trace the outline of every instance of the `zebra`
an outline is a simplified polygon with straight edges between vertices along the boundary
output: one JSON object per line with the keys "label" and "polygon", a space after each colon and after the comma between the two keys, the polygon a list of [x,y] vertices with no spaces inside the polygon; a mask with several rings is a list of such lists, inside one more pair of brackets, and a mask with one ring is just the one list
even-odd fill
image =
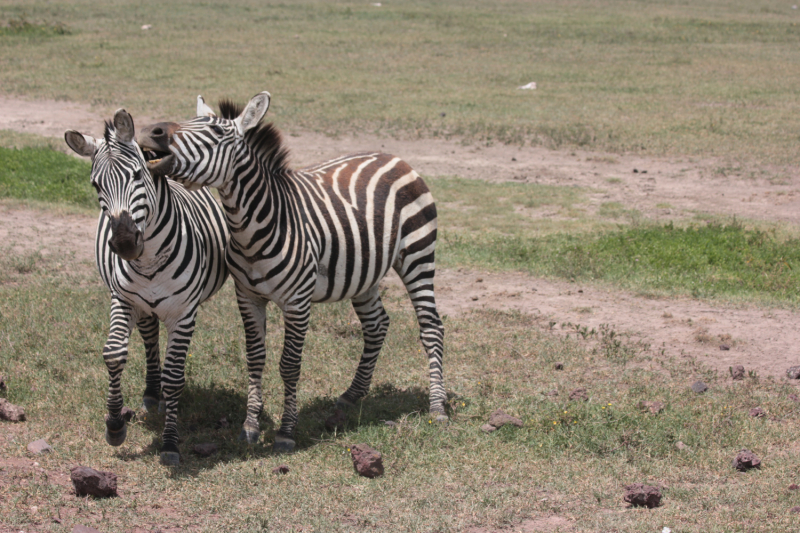
{"label": "zebra", "polygon": [[287,150],[275,125],[261,122],[270,104],[270,94],[262,91],[244,107],[222,99],[219,117],[198,96],[198,108],[202,107],[206,115],[179,124],[164,122],[144,127],[136,141],[160,159],[147,163],[152,173],[165,173],[188,188],[217,187],[231,235],[226,258],[235,284],[237,299],[246,334],[246,357],[249,377],[247,415],[239,438],[255,444],[260,434],[258,416],[262,408],[261,378],[265,362],[265,305],[273,301],[284,313],[285,337],[279,368],[284,385],[284,412],[273,446],[275,452],[291,452],[295,446],[294,433],[298,419],[296,393],[311,304],[350,300],[362,326],[364,348],[351,385],[337,400],[336,407],[345,411],[368,393],[375,365],[390,323],[379,294],[379,283],[391,267],[398,273],[411,298],[420,328],[420,338],[428,357],[430,388],[430,412],[438,422],[446,422],[442,361],[444,328],[435,306],[434,283],[437,224],[436,207],[430,191],[418,174],[400,158],[377,152],[349,155],[300,170],[289,169]]}
{"label": "zebra", "polygon": [[[119,108],[110,122],[106,122],[103,138],[99,140],[71,129],[65,132],[65,142],[74,152],[92,159],[91,182],[96,191],[101,209],[95,243],[96,264],[101,277],[111,294],[110,330],[102,353],[109,375],[105,439],[111,446],[119,446],[126,440],[127,423],[122,415],[123,399],[120,382],[127,359],[129,337],[135,323],[143,340],[146,353],[146,384],[143,397],[144,409],[166,411],[160,458],[162,464],[173,466],[179,465],[177,415],[178,401],[185,383],[185,363],[194,329],[198,306],[221,288],[229,275],[224,255],[228,234],[222,210],[208,189],[190,192],[163,176],[149,174],[142,151],[134,141],[134,124],[131,115]],[[162,371],[159,350],[159,319],[165,323],[167,334],[166,354]]]}

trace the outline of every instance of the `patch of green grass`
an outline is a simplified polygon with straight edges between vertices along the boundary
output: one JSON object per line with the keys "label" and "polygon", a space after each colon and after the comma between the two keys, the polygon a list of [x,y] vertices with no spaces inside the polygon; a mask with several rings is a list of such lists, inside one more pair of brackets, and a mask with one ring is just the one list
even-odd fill
{"label": "patch of green grass", "polygon": [[71,32],[61,23],[46,24],[30,22],[24,18],[9,19],[5,25],[0,25],[0,38],[21,37],[32,39],[70,34]]}
{"label": "patch of green grass", "polygon": [[90,184],[91,165],[87,162],[51,149],[38,147],[17,149],[0,147],[0,197],[73,204],[84,208],[97,208],[97,197]]}

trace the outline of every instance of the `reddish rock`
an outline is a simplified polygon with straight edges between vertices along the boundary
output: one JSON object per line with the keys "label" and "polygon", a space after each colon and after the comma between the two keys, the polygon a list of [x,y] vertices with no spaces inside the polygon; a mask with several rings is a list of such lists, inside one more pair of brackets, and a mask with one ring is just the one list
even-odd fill
{"label": "reddish rock", "polygon": [[588,401],[588,394],[585,388],[577,388],[570,392],[569,399],[573,401]]}
{"label": "reddish rock", "polygon": [[517,427],[523,427],[523,423],[522,420],[516,417],[509,415],[498,409],[490,415],[490,420],[489,418],[488,424],[495,427],[495,428],[499,428],[507,424],[513,425]]}
{"label": "reddish rock", "polygon": [[272,473],[275,474],[284,474],[282,475],[288,474],[290,470],[288,466],[289,465],[281,465],[272,469]]}
{"label": "reddish rock", "polygon": [[737,454],[733,460],[733,467],[739,471],[746,471],[755,468],[760,468],[761,460],[751,451],[744,449]]}
{"label": "reddish rock", "polygon": [[331,432],[344,430],[345,425],[347,420],[347,416],[344,410],[336,408],[331,416],[327,418],[325,422],[325,426],[326,430]]}
{"label": "reddish rock", "polygon": [[790,379],[800,379],[800,366],[793,366],[788,369],[787,373],[787,377]]}
{"label": "reddish rock", "polygon": [[122,408],[121,413],[122,418],[127,422],[129,422],[134,419],[135,419],[136,415],[135,411],[128,407],[126,406]]}
{"label": "reddish rock", "polygon": [[73,529],[71,533],[103,533],[98,530],[91,527],[79,524],[76,524]]}
{"label": "reddish rock", "polygon": [[28,452],[34,455],[38,455],[52,452],[52,447],[43,439],[39,439],[28,444],[27,447]]}
{"label": "reddish rock", "polygon": [[496,427],[490,424],[483,424],[480,429],[484,432],[489,433],[496,431],[497,429]]}
{"label": "reddish rock", "polygon": [[762,418],[766,416],[766,412],[761,408],[759,407],[754,407],[756,408],[751,408],[749,411],[749,416],[758,418]]}
{"label": "reddish rock", "polygon": [[702,381],[698,381],[694,383],[693,383],[691,387],[692,391],[698,394],[702,393],[708,390],[708,386],[703,382]]}
{"label": "reddish rock", "polygon": [[374,478],[383,475],[384,469],[382,462],[382,455],[377,451],[365,444],[359,444],[351,447],[351,455],[356,472],[363,477]]}
{"label": "reddish rock", "polygon": [[72,468],[70,476],[77,496],[82,496],[91,495],[99,498],[117,496],[117,476],[110,472],[101,472],[85,466],[77,466]]}
{"label": "reddish rock", "polygon": [[721,344],[719,347],[721,351],[726,351],[730,350],[730,345],[725,344]]}
{"label": "reddish rock", "polygon": [[790,511],[791,513],[800,514],[800,506],[794,506]]}
{"label": "reddish rock", "polygon": [[4,398],[0,398],[0,419],[15,422],[26,421],[24,410],[22,407],[13,404],[9,402]]}
{"label": "reddish rock", "polygon": [[193,452],[198,455],[202,457],[208,457],[217,453],[218,449],[217,445],[213,443],[203,443],[193,446]]}
{"label": "reddish rock", "polygon": [[564,368],[564,363],[562,362],[558,362],[554,364],[554,369],[557,370],[563,370]]}
{"label": "reddish rock", "polygon": [[651,414],[655,415],[659,414],[664,408],[664,403],[659,401],[642,401],[639,405],[640,410],[647,412],[648,410]]}
{"label": "reddish rock", "polygon": [[794,484],[789,485],[788,490],[796,490],[800,489],[800,485],[796,484],[792,483]]}
{"label": "reddish rock", "polygon": [[625,487],[626,493],[624,497],[624,501],[634,506],[653,508],[660,506],[662,496],[659,487],[650,486],[639,483],[636,483]]}
{"label": "reddish rock", "polygon": [[729,368],[730,373],[733,380],[743,380],[745,376],[745,369],[743,365],[736,365]]}

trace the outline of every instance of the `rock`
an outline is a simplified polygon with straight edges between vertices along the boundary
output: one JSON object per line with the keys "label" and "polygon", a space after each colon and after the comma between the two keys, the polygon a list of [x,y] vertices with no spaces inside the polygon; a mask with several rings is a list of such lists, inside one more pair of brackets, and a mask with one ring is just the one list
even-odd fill
{"label": "rock", "polygon": [[751,408],[749,411],[749,416],[758,418],[762,418],[766,416],[766,412],[761,408],[759,407],[754,407],[756,408]]}
{"label": "rock", "polygon": [[676,442],[675,447],[680,451],[691,451],[691,448],[687,445],[681,441],[677,441],[679,442]]}
{"label": "rock", "polygon": [[384,424],[389,427],[396,428],[394,427],[398,427],[398,425],[396,422],[392,421],[384,421]]}
{"label": "rock", "polygon": [[753,468],[760,468],[761,460],[752,452],[743,448],[735,457],[733,460],[733,467],[739,471],[746,471]]}
{"label": "rock", "polygon": [[787,372],[787,377],[790,379],[800,379],[800,366],[791,366]]}
{"label": "rock", "polygon": [[342,431],[344,428],[347,420],[347,416],[344,410],[336,408],[331,416],[326,419],[325,423],[325,427],[327,431],[331,432],[338,431]]}
{"label": "rock", "polygon": [[198,455],[202,457],[210,457],[218,452],[218,448],[216,444],[212,443],[202,443],[196,444],[193,448],[193,452]]}
{"label": "rock", "polygon": [[800,514],[800,506],[794,506],[790,511],[791,513]]}
{"label": "rock", "polygon": [[743,380],[745,376],[745,369],[743,365],[736,365],[729,368],[730,373],[733,380]]}
{"label": "rock", "polygon": [[572,391],[571,391],[569,395],[569,399],[573,401],[588,401],[588,394],[585,388],[578,388]]}
{"label": "rock", "polygon": [[289,465],[281,465],[272,469],[272,473],[275,474],[284,474],[282,475],[288,474],[290,470],[288,466]]}
{"label": "rock", "polygon": [[721,351],[726,351],[730,350],[730,346],[726,344],[720,344],[719,347]]}
{"label": "rock", "polygon": [[77,496],[82,496],[91,495],[99,498],[117,496],[117,476],[110,472],[101,472],[85,466],[75,466],[70,471],[70,476]]}
{"label": "rock", "polygon": [[557,397],[558,395],[558,391],[556,390],[553,390],[543,393],[545,396],[552,397]]}
{"label": "rock", "polygon": [[523,423],[522,420],[513,416],[509,415],[498,409],[490,415],[490,420],[489,418],[488,424],[495,427],[495,428],[499,428],[507,424],[513,425],[517,427],[523,427]]}
{"label": "rock", "polygon": [[624,487],[627,491],[624,497],[624,501],[634,506],[653,508],[660,506],[662,496],[659,488],[638,483]]}
{"label": "rock", "polygon": [[708,390],[708,386],[703,382],[702,381],[698,381],[694,383],[693,383],[691,387],[692,391],[698,394],[702,393]]}
{"label": "rock", "polygon": [[490,424],[483,424],[480,429],[484,432],[486,433],[490,433],[496,431],[497,429],[496,427]]}
{"label": "rock", "polygon": [[26,419],[23,408],[9,402],[5,398],[0,398],[0,419],[15,422],[25,421]]}
{"label": "rock", "polygon": [[641,401],[639,405],[640,410],[645,411],[649,411],[651,414],[656,415],[660,413],[664,408],[664,403],[659,401]]}
{"label": "rock", "polygon": [[27,447],[28,452],[35,455],[38,455],[52,452],[53,450],[46,441],[45,439],[39,439],[28,444]]}
{"label": "rock", "polygon": [[91,527],[79,524],[77,524],[72,528],[72,533],[101,533],[100,531]]}
{"label": "rock", "polygon": [[564,363],[562,362],[556,362],[554,365],[554,369],[557,370],[563,370],[564,368]]}
{"label": "rock", "polygon": [[363,477],[374,478],[383,475],[384,469],[382,462],[382,455],[377,451],[365,444],[359,444],[351,447],[351,455],[356,472]]}
{"label": "rock", "polygon": [[0,391],[5,391],[7,388],[6,382],[4,376],[0,375]]}
{"label": "rock", "polygon": [[136,415],[135,411],[128,407],[126,406],[122,408],[121,412],[121,416],[126,422],[130,422],[130,421],[135,419]]}
{"label": "rock", "polygon": [[800,485],[794,483],[789,485],[788,490],[798,490],[800,489]]}
{"label": "rock", "polygon": [[791,400],[795,402],[800,402],[800,397],[797,397],[799,396],[795,394],[791,394],[787,397]]}
{"label": "rock", "polygon": [[226,429],[230,426],[229,422],[226,417],[227,416],[224,416],[216,422],[215,427],[217,429]]}

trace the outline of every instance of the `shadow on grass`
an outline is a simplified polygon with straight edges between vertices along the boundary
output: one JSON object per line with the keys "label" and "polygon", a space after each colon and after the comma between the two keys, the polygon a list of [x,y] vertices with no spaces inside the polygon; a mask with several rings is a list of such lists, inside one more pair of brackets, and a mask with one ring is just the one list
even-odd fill
{"label": "shadow on grass", "polygon": [[[261,414],[261,436],[257,444],[251,446],[238,440],[245,417],[247,399],[245,391],[237,391],[227,388],[195,386],[187,384],[180,401],[178,424],[180,437],[181,465],[171,470],[170,477],[196,476],[203,470],[213,469],[217,464],[277,456],[271,449],[277,428],[271,417]],[[413,413],[427,413],[429,402],[428,391],[418,387],[399,389],[390,384],[381,384],[373,388],[368,396],[349,410],[344,429],[335,433],[326,430],[325,421],[334,411],[335,397],[318,396],[300,405],[298,426],[295,435],[296,443],[295,454],[328,441],[355,433],[367,426],[385,426],[385,421],[394,420]],[[152,434],[152,441],[147,447],[135,452],[125,447],[118,450],[116,456],[123,461],[133,461],[149,458],[157,462],[165,416],[149,413],[138,418],[129,429],[129,434],[134,431],[144,431]],[[202,443],[214,443],[219,451],[210,457],[204,459],[193,452],[194,445]]]}

